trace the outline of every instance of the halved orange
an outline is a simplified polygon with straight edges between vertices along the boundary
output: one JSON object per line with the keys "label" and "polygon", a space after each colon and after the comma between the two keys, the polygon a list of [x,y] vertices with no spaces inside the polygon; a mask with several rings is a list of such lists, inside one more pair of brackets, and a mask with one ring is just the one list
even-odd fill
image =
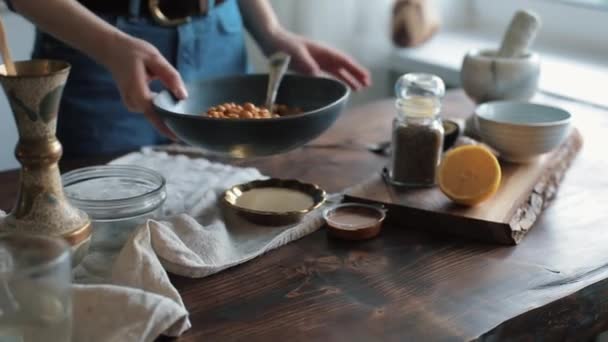
{"label": "halved orange", "polygon": [[495,194],[500,185],[501,177],[501,168],[495,156],[485,147],[478,145],[467,145],[453,148],[445,154],[440,165],[438,175],[438,183],[441,190],[448,198],[457,203],[470,206],[478,204],[488,199]]}

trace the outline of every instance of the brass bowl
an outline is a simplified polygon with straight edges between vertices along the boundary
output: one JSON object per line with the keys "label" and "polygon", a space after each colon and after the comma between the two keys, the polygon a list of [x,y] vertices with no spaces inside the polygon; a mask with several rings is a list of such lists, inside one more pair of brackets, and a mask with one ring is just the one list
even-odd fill
{"label": "brass bowl", "polygon": [[[276,226],[292,224],[299,222],[308,213],[321,206],[325,201],[327,196],[326,192],[317,185],[305,183],[295,180],[271,178],[264,180],[257,180],[235,186],[225,191],[222,200],[225,209],[232,211],[246,220],[259,225]],[[237,205],[239,200],[247,191],[260,188],[279,188],[293,190],[309,196],[312,201],[312,205],[300,210],[282,211],[257,210]]]}

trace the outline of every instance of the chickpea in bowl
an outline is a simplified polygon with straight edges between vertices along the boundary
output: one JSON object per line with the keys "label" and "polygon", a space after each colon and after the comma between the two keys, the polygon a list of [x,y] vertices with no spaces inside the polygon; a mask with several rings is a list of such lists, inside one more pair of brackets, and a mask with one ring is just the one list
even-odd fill
{"label": "chickpea in bowl", "polygon": [[273,109],[273,114],[266,107],[262,106],[259,107],[249,102],[244,103],[243,105],[239,105],[233,102],[230,102],[211,107],[205,112],[201,114],[201,115],[213,118],[228,119],[257,119],[276,118],[288,115],[292,115],[302,113],[301,109],[297,107],[291,108],[286,105],[276,104]]}

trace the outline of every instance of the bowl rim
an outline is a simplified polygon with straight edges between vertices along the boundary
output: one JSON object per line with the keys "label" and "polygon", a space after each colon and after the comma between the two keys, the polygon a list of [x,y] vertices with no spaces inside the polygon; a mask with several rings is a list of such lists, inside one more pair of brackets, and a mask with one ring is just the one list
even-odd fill
{"label": "bowl rim", "polygon": [[472,49],[466,52],[465,58],[481,60],[488,61],[499,61],[504,63],[508,62],[509,63],[536,62],[540,61],[540,58],[539,54],[533,51],[527,51],[523,56],[515,57],[502,57],[496,56],[498,49],[492,48],[482,48],[478,49]]}
{"label": "bowl rim", "polygon": [[[366,210],[372,211],[378,214],[376,221],[373,225],[367,226],[364,225],[354,226],[358,228],[352,230],[355,231],[369,228],[381,223],[385,222],[387,210],[382,206],[370,204],[354,202],[343,202],[332,206],[324,210],[322,215],[324,220],[333,227],[341,224],[338,224],[331,225],[331,222],[336,223],[336,221],[331,219],[331,214],[345,208],[358,209],[362,208]],[[353,225],[342,224],[341,227],[349,226]],[[335,228],[340,229],[344,230],[344,228]]]}
{"label": "bowl rim", "polygon": [[[531,102],[504,100],[499,100],[497,101],[491,101],[483,103],[477,106],[474,111],[475,117],[479,120],[522,128],[531,128],[550,127],[563,125],[571,123],[572,118],[572,114],[568,111],[562,108],[554,106]],[[562,114],[566,114],[566,118],[559,120],[544,122],[540,122],[520,123],[486,117],[481,111],[485,108],[499,106],[503,105],[520,105],[527,106],[531,108],[544,108],[553,111],[561,112]]]}
{"label": "bowl rim", "polygon": [[[344,82],[335,78],[320,76],[310,76],[293,73],[284,74],[284,78],[296,78],[319,79],[327,80],[335,83],[342,87],[344,91],[341,97],[322,107],[313,110],[291,115],[283,116],[276,118],[255,119],[243,118],[214,118],[202,115],[182,113],[177,113],[161,107],[158,103],[161,94],[168,93],[170,97],[174,98],[172,94],[166,89],[156,94],[153,99],[152,103],[155,110],[167,115],[179,118],[185,117],[192,118],[195,120],[217,122],[273,122],[291,120],[301,117],[317,114],[344,101],[350,96],[351,90]],[[251,74],[226,76],[199,80],[189,84],[204,83],[210,83],[214,81],[242,78],[251,78],[268,76],[268,73],[253,73]]]}
{"label": "bowl rim", "polygon": [[72,65],[68,62],[63,60],[50,58],[34,58],[32,59],[14,61],[15,67],[21,66],[36,65],[47,64],[45,65],[51,69],[46,73],[24,73],[13,75],[8,75],[6,71],[6,64],[0,64],[0,78],[5,79],[26,79],[47,78],[68,73],[71,71]]}
{"label": "bowl rim", "polygon": [[[65,197],[74,205],[88,214],[92,219],[100,221],[136,217],[154,211],[163,205],[167,197],[166,188],[167,182],[163,175],[152,169],[137,165],[108,164],[84,167],[67,172],[61,175],[61,179]],[[122,178],[132,181],[144,179],[153,183],[151,188],[139,194],[110,199],[84,199],[71,193],[67,188],[78,184],[93,180],[107,179]]]}

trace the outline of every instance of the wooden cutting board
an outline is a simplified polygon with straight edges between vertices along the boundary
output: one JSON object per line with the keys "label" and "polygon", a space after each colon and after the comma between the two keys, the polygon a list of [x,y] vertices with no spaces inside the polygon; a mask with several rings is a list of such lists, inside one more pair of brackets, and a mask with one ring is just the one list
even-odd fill
{"label": "wooden cutting board", "polygon": [[387,184],[381,172],[362,184],[347,191],[346,201],[382,203],[389,209],[387,219],[399,225],[422,229],[445,235],[454,235],[488,242],[511,245],[519,243],[525,235],[530,230],[543,209],[547,207],[556,194],[557,189],[566,171],[582,146],[582,138],[578,130],[573,129],[567,140],[556,150],[540,157],[537,161],[529,164],[513,164],[501,162],[502,178],[499,190],[492,198],[474,207],[465,207],[452,203],[438,188],[410,189],[397,188]]}

